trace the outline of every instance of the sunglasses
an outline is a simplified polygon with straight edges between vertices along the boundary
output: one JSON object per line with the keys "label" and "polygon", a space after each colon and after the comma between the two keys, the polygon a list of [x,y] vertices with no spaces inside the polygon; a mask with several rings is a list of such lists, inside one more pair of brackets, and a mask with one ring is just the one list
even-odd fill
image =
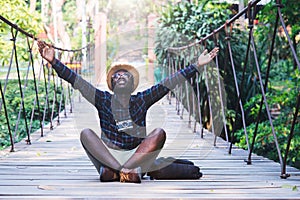
{"label": "sunglasses", "polygon": [[132,76],[132,74],[128,72],[123,72],[125,73],[116,73],[112,75],[112,79],[115,80],[117,80],[121,77],[131,78]]}

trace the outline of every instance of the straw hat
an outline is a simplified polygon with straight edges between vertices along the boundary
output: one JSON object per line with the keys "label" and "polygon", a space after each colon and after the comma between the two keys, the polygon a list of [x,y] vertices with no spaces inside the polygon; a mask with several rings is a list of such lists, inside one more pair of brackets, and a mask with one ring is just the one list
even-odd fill
{"label": "straw hat", "polygon": [[134,85],[133,91],[134,90],[137,88],[137,87],[139,83],[139,73],[136,69],[136,68],[129,64],[123,63],[115,63],[117,64],[113,64],[111,68],[109,70],[107,74],[107,84],[109,88],[111,91],[113,90],[112,85],[112,80],[111,82],[112,76],[115,72],[116,72],[120,70],[125,70],[133,75]]}

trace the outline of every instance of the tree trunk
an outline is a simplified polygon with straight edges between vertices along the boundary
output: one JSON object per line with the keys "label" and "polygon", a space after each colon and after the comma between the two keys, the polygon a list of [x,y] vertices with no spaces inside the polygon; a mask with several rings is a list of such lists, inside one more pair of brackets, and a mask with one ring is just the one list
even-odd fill
{"label": "tree trunk", "polygon": [[35,11],[36,7],[36,0],[30,0],[30,12],[31,12]]}
{"label": "tree trunk", "polygon": [[63,18],[62,7],[65,1],[66,0],[56,0],[56,8],[57,12],[56,14],[57,26],[58,35],[60,39],[61,43],[62,43],[64,48],[69,49],[71,48],[71,41],[69,36],[66,30],[63,22]]}

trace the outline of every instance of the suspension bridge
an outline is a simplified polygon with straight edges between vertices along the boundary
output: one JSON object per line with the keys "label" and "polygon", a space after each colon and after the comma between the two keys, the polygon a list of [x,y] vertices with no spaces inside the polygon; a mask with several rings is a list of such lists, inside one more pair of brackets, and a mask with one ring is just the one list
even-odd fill
{"label": "suspension bridge", "polygon": [[[200,98],[200,88],[196,87],[191,90],[187,84],[177,88],[151,108],[147,117],[148,130],[158,127],[164,128],[167,133],[167,139],[165,147],[160,156],[174,156],[191,160],[200,168],[203,175],[199,180],[151,180],[147,176],[142,180],[142,184],[101,183],[96,170],[86,155],[79,141],[79,134],[82,129],[88,127],[100,133],[100,129],[96,110],[80,94],[59,78],[49,69],[39,55],[35,55],[34,48],[36,38],[1,16],[0,19],[12,29],[12,44],[11,57],[8,69],[1,77],[0,85],[1,93],[0,111],[5,115],[6,123],[10,137],[10,146],[0,152],[0,198],[98,198],[135,199],[172,198],[176,199],[185,198],[193,198],[216,199],[220,198],[241,199],[300,199],[300,171],[287,165],[287,159],[298,115],[300,98],[295,99],[295,111],[291,126],[290,134],[284,154],[279,150],[277,136],[272,128],[272,134],[276,143],[275,147],[278,151],[279,163],[257,155],[252,152],[256,141],[247,141],[248,150],[243,150],[236,147],[230,141],[230,131],[226,129],[226,119],[223,112],[224,106],[220,100],[221,119],[219,125],[213,122],[211,131],[205,129],[201,119]],[[230,26],[239,17],[247,12],[248,17],[259,0],[248,3],[246,8],[209,35],[201,40],[179,48],[170,48],[168,74],[178,70],[179,65],[173,55],[195,46],[195,55],[199,54],[199,45],[204,47],[207,40],[217,41],[216,34],[223,29],[226,33],[227,49],[232,64],[234,59],[231,51]],[[260,111],[265,107],[271,127],[273,120],[266,96],[266,87],[268,80],[269,71],[264,74],[265,82],[263,81],[255,51],[255,43],[253,33],[253,18],[249,17],[249,38],[247,57],[251,48],[256,62],[262,97]],[[28,47],[28,54],[29,60],[26,64],[25,76],[20,75],[20,60],[17,49],[18,38],[17,33],[23,34]],[[81,61],[81,50],[67,50],[58,48],[67,58],[72,56],[68,65],[88,80],[92,82],[89,72],[85,74],[76,67]],[[9,83],[13,80],[13,84],[20,86],[18,91],[13,92],[21,97],[19,110],[9,110],[5,98],[9,93]],[[282,18],[280,1],[277,1],[277,18],[274,35],[280,23],[283,28],[290,43],[290,50],[300,71],[299,62]],[[147,71],[144,63],[134,63],[138,67],[141,77],[140,91],[150,86],[147,80]],[[36,91],[29,110],[26,101],[29,84]],[[22,122],[25,126],[26,138],[19,140],[19,126]],[[243,117],[243,103],[239,100],[236,106],[242,117],[242,124],[246,124]],[[205,66],[203,73],[206,78],[206,88],[210,91],[208,79],[209,66]],[[216,78],[219,99],[223,99],[220,78]],[[224,139],[215,134],[217,127],[224,129],[225,135]],[[235,75],[236,95],[240,97],[240,86]],[[275,35],[272,41],[269,55],[271,59],[274,45]],[[10,118],[11,112],[19,113],[17,119]],[[215,68],[219,70],[218,57],[215,62]],[[106,85],[98,85],[100,89],[107,90]],[[214,97],[208,95],[208,101],[214,101]],[[31,134],[33,127],[38,129]],[[88,60],[90,66],[94,60]],[[268,68],[272,65],[269,59]],[[235,72],[233,63],[231,69]],[[211,106],[209,111],[214,112]],[[34,118],[39,120],[34,123]],[[189,63],[187,59],[183,62]]]}

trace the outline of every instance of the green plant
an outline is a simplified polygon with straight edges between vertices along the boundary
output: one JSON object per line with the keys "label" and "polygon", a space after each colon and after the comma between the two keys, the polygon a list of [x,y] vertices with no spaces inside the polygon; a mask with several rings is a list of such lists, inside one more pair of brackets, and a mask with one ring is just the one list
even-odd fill
{"label": "green plant", "polygon": [[[175,63],[179,63],[176,68],[182,68],[189,64],[196,62],[196,60],[203,48],[201,45],[206,45],[206,49],[212,49],[215,45],[219,46],[221,50],[218,57],[220,68],[219,72],[216,69],[214,66],[208,66],[208,72],[210,89],[215,100],[212,107],[216,108],[220,108],[220,101],[218,89],[218,77],[217,73],[221,74],[220,75],[226,91],[226,100],[222,100],[226,102],[225,107],[230,110],[234,110],[237,103],[237,97],[233,75],[227,47],[227,43],[225,31],[221,30],[214,38],[211,38],[204,43],[197,45],[178,51],[169,51],[169,47],[181,47],[195,42],[211,33],[226,22],[225,21],[231,17],[232,13],[228,4],[219,4],[208,1],[201,1],[198,5],[185,1],[174,5],[168,5],[162,10],[159,27],[158,27],[155,46],[155,52],[159,65],[168,70],[170,63],[169,61],[171,57]],[[246,49],[247,39],[245,32],[241,29],[234,27],[231,33],[231,47],[234,58],[234,64],[236,69],[238,80],[240,84],[242,75],[244,58]],[[210,114],[207,91],[205,85],[205,74],[201,70],[198,81],[194,79],[194,91],[196,91],[196,84],[199,85],[201,95],[200,98],[203,124],[211,124],[210,119]],[[221,111],[213,114],[215,120],[220,119]],[[249,93],[243,93],[242,99],[245,99]],[[183,102],[186,107],[187,102]],[[199,115],[195,117],[199,120]],[[242,126],[238,123],[237,127]],[[214,39],[216,40],[217,44],[215,44]],[[250,84],[252,80],[250,77]]]}
{"label": "green plant", "polygon": [[[12,23],[17,25],[18,27],[35,36],[42,31],[42,27],[40,15],[36,12],[30,12],[28,6],[24,0],[13,0],[15,1],[7,0],[0,0],[0,15],[8,20]],[[12,31],[10,26],[1,20],[0,21],[0,53],[1,57],[0,60],[1,66],[8,66],[11,55],[11,50],[13,46],[13,42],[9,40],[13,37],[12,35]],[[26,36],[13,29],[14,35],[17,35],[16,46],[17,44],[17,50],[19,57],[24,59],[22,60],[28,61],[29,57],[28,52],[28,48]]]}
{"label": "green plant", "polygon": [[[22,111],[20,117],[21,117],[18,125],[18,129],[14,135],[17,124],[18,114],[20,110],[20,106],[21,102],[20,92],[17,80],[9,80],[6,91],[5,96],[6,108],[8,113],[9,119],[9,123],[14,136],[14,141],[17,142],[24,138],[27,134],[26,129],[24,117]],[[36,96],[35,91],[33,80],[29,80],[27,84],[26,90],[24,93],[24,105],[26,116],[27,122],[28,127],[29,123]],[[0,150],[10,145],[10,137],[8,129],[8,125],[5,116],[3,107],[1,111],[0,122]],[[44,85],[40,82],[39,89],[40,111],[43,115],[43,111],[48,104],[45,102],[46,96]],[[48,100],[51,107],[45,117],[45,122],[46,124],[50,122],[52,105],[54,100],[54,86],[55,85],[51,84],[50,89]],[[31,130],[33,132],[40,128],[39,115],[38,111],[37,106],[35,106],[33,120]],[[54,117],[58,115],[58,105],[56,105],[54,109]],[[57,89],[57,97],[62,93],[61,89]],[[62,105],[62,109],[64,109],[64,105]],[[25,81],[22,81],[23,86]]]}
{"label": "green plant", "polygon": [[[300,79],[299,72],[296,72],[292,77],[284,81],[278,81],[276,86],[269,87],[267,95],[268,104],[271,108],[274,105],[279,105],[281,114],[272,120],[282,155],[283,157],[287,146],[287,140],[290,133],[291,126],[295,111],[296,101],[300,90],[299,83]],[[258,127],[256,140],[254,146],[254,152],[260,155],[262,155],[274,160],[278,161],[278,156],[273,135],[272,134],[271,127],[267,117],[266,108],[264,104],[262,111],[261,118],[260,116],[261,123],[259,123]],[[291,142],[290,151],[287,160],[288,164],[300,168],[299,158],[300,154],[299,152],[300,138],[299,131],[300,133],[300,115],[298,112],[298,117],[295,124],[294,132],[294,136]],[[251,142],[255,128],[254,118],[256,120],[258,113],[261,95],[257,95],[245,104],[245,110],[247,114],[247,121],[251,122],[247,128],[248,134]],[[243,148],[246,148],[244,130],[238,130],[236,134],[237,140],[236,145]]]}

